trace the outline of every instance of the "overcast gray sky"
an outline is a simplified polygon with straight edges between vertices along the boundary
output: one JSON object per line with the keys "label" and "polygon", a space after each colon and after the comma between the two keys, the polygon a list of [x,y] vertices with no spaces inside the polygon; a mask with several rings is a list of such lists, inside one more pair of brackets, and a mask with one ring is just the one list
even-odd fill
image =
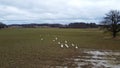
{"label": "overcast gray sky", "polygon": [[105,14],[106,13],[110,10],[114,9],[116,10],[120,10],[120,0],[0,0],[0,21],[7,24],[20,23],[20,24],[23,23],[60,23],[65,24],[73,22],[99,22]]}

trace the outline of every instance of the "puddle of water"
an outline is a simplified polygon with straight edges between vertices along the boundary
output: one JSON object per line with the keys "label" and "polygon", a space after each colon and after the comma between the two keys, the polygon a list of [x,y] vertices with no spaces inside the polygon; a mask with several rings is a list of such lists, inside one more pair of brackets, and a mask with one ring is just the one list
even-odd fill
{"label": "puddle of water", "polygon": [[84,53],[86,53],[94,55],[118,55],[119,57],[120,53],[120,52],[107,51],[97,51],[93,50],[95,51],[91,51],[87,50],[89,51],[84,51]]}
{"label": "puddle of water", "polygon": [[112,51],[108,50],[110,51],[104,50],[90,50],[84,49],[86,50],[81,50],[82,54],[83,55],[80,54],[79,56],[72,58],[67,58],[67,61],[64,63],[62,64],[66,64],[66,66],[57,66],[54,68],[67,68],[71,67],[67,65],[70,65],[69,63],[71,62],[72,63],[71,66],[74,65],[76,65],[72,68],[120,68],[120,57],[119,59],[120,55],[120,51]]}

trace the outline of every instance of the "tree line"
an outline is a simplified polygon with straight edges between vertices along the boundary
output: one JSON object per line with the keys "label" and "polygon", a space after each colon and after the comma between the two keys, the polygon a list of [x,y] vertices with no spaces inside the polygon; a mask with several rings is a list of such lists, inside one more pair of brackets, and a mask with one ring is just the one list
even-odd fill
{"label": "tree line", "polygon": [[95,23],[91,23],[79,22],[73,22],[75,23],[71,23],[67,25],[61,24],[34,24],[36,23],[32,24],[16,24],[6,25],[2,23],[0,26],[2,26],[0,28],[5,28],[7,25],[8,29],[10,27],[14,27],[18,28],[16,27],[27,28],[31,28],[44,27],[58,28],[97,28],[99,26]]}

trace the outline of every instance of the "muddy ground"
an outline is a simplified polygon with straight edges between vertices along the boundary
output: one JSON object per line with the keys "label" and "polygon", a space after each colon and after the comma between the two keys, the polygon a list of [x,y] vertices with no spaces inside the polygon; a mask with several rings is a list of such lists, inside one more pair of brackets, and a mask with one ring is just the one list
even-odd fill
{"label": "muddy ground", "polygon": [[101,50],[89,49],[82,49],[78,52],[80,52],[79,56],[75,56],[72,58],[66,58],[66,59],[62,64],[54,66],[50,66],[50,68],[120,68],[120,51],[105,50]]}

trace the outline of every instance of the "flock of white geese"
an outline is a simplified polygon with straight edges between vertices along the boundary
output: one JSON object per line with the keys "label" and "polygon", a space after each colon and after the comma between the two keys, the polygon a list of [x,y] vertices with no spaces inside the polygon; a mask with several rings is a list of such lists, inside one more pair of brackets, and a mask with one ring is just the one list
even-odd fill
{"label": "flock of white geese", "polygon": [[[64,40],[64,43],[59,41],[58,42],[58,37],[56,37],[51,41],[56,42],[57,42],[58,46],[59,44],[61,48],[66,48],[75,47],[73,48],[78,49],[78,46],[72,43],[73,44],[68,44],[68,41],[66,40]],[[45,39],[41,38],[41,42],[42,41]]]}

